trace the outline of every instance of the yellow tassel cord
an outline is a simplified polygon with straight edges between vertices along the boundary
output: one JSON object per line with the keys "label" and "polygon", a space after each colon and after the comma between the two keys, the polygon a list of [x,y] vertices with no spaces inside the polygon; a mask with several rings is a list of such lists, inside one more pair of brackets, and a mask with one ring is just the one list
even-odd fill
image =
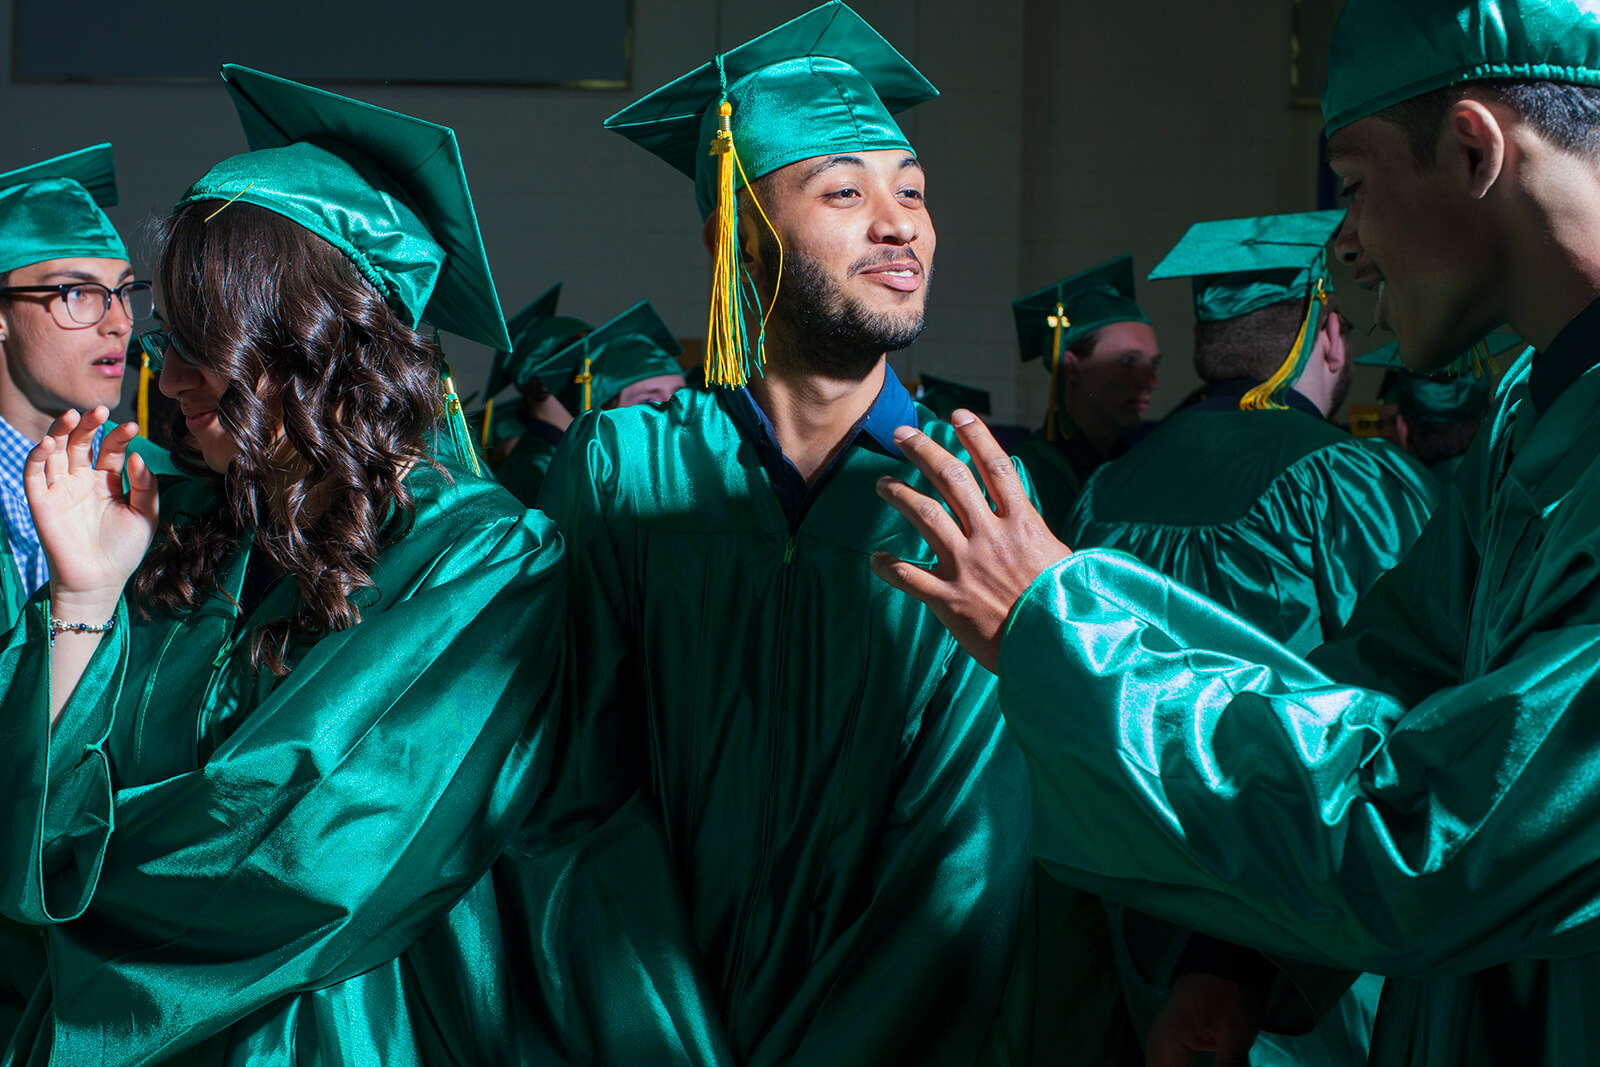
{"label": "yellow tassel cord", "polygon": [[[719,128],[709,152],[718,157],[716,216],[716,234],[713,245],[713,275],[706,344],[706,379],[709,384],[739,389],[749,382],[752,361],[757,371],[763,366],[765,329],[781,285],[784,252],[782,244],[744,172],[734,144],[731,129],[731,104],[724,99],[719,106]],[[771,302],[763,313],[752,360],[744,316],[746,279],[741,269],[738,233],[736,176],[750,191],[752,202],[778,243],[779,263]]]}
{"label": "yellow tassel cord", "polygon": [[1050,391],[1047,409],[1046,426],[1047,440],[1056,441],[1065,436],[1061,429],[1059,416],[1060,394],[1060,371],[1064,354],[1062,344],[1063,330],[1072,324],[1065,314],[1063,303],[1058,302],[1054,314],[1047,317],[1047,322],[1053,329],[1053,340]]}
{"label": "yellow tassel cord", "polygon": [[585,355],[582,370],[574,379],[574,383],[582,385],[583,389],[583,412],[587,414],[592,408],[592,385],[594,378],[592,371],[592,359]]}
{"label": "yellow tassel cord", "polygon": [[141,365],[137,398],[136,415],[140,435],[148,439],[150,435],[149,417],[149,390],[152,377],[149,352],[143,350],[141,345]]}
{"label": "yellow tassel cord", "polygon": [[490,397],[485,403],[483,418],[483,427],[481,433],[482,448],[486,454],[490,446],[490,438],[492,423],[492,414],[495,401]]}
{"label": "yellow tassel cord", "polygon": [[471,439],[470,431],[451,375],[446,367],[442,380],[444,396],[445,414],[448,424],[448,431],[460,462],[469,468],[475,476],[482,474]]}
{"label": "yellow tassel cord", "polygon": [[1287,406],[1280,399],[1283,391],[1290,387],[1302,371],[1312,345],[1312,333],[1317,317],[1317,309],[1327,303],[1328,297],[1323,280],[1318,278],[1312,295],[1307,299],[1307,310],[1289,355],[1269,379],[1247,392],[1241,400],[1239,406],[1240,411],[1286,410]]}

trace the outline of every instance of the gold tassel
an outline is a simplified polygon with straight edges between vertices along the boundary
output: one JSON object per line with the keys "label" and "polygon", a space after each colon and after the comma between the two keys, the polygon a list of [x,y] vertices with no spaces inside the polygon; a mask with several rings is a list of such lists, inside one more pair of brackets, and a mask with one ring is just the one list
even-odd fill
{"label": "gold tassel", "polygon": [[1062,344],[1063,330],[1071,325],[1065,313],[1063,304],[1058,301],[1054,315],[1048,316],[1047,321],[1053,328],[1053,357],[1051,370],[1050,391],[1047,409],[1046,427],[1047,441],[1057,441],[1064,436],[1061,431],[1058,411],[1060,402],[1060,371],[1064,354]]}
{"label": "gold tassel", "polygon": [[592,385],[594,377],[591,371],[592,361],[591,357],[585,356],[583,362],[583,369],[574,379],[574,384],[581,384],[583,388],[583,413],[589,412],[592,407]]}
{"label": "gold tassel", "polygon": [[448,429],[459,459],[470,468],[473,474],[478,477],[481,473],[475,450],[472,445],[470,431],[451,375],[446,371],[442,379],[445,396],[445,414],[449,424]]}
{"label": "gold tassel", "polygon": [[483,426],[481,434],[482,447],[485,453],[489,451],[492,420],[492,414],[495,401],[492,397],[486,400],[483,416]]}
{"label": "gold tassel", "polygon": [[1269,379],[1247,392],[1238,404],[1241,411],[1286,410],[1287,406],[1280,399],[1281,393],[1297,379],[1302,371],[1311,346],[1311,335],[1317,316],[1317,308],[1327,303],[1328,296],[1321,278],[1316,281],[1314,292],[1307,300],[1307,309],[1293,346],[1288,356]]}
{"label": "gold tassel", "polygon": [[[742,168],[731,132],[732,105],[725,98],[718,107],[719,129],[711,144],[710,153],[718,157],[715,215],[717,220],[713,248],[713,275],[706,344],[706,379],[708,384],[740,389],[748,383],[752,361],[758,371],[764,364],[765,327],[776,303],[783,272],[784,250],[781,238],[773,227]],[[736,176],[749,190],[753,204],[777,242],[779,258],[772,299],[763,313],[753,359],[744,319],[744,277],[740,266]]]}
{"label": "gold tassel", "polygon": [[141,363],[136,411],[140,435],[150,439],[149,415],[149,390],[152,377],[149,352],[144,350],[141,344]]}

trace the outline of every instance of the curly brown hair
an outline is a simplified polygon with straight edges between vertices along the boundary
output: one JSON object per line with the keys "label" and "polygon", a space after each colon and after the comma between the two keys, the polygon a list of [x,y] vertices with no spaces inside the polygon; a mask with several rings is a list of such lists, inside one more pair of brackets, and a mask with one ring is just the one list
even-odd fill
{"label": "curly brown hair", "polygon": [[[224,504],[204,515],[170,517],[134,581],[140,608],[184,614],[218,591],[218,570],[249,529],[255,531],[255,546],[296,583],[299,605],[290,617],[261,624],[251,636],[251,663],[281,676],[293,642],[345,629],[361,620],[353,594],[370,584],[370,570],[381,546],[403,535],[414,519],[415,505],[403,479],[414,466],[433,463],[428,449],[440,399],[438,345],[403,322],[344,254],[316,235],[265,208],[235,202],[206,222],[221,202],[197,202],[183,207],[157,226],[158,285],[165,296],[167,327],[178,357],[213,370],[231,383],[218,402],[218,418],[239,449],[225,476],[212,474]],[[179,417],[175,417],[174,458],[187,470],[209,473]]]}

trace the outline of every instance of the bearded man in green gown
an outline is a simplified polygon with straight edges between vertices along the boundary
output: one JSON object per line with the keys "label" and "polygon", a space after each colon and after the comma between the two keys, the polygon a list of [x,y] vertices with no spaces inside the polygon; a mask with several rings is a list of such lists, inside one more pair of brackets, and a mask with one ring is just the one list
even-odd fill
{"label": "bearded man in green gown", "polygon": [[[1065,550],[1026,506],[1020,484],[980,458],[997,511],[931,439],[904,434],[900,446],[935,478],[955,520],[903,485],[883,489],[923,528],[942,561],[933,574],[883,555],[874,564],[890,584],[923,598],[1000,678],[1002,707],[1034,774],[1036,855],[1061,878],[1142,910],[1286,958],[1339,965],[1387,976],[1368,1061],[1377,1065],[1568,1065],[1600,1059],[1600,918],[1600,747],[1594,726],[1600,657],[1600,141],[1600,10],[1568,0],[1348,0],[1335,33],[1325,103],[1331,163],[1353,201],[1335,248],[1379,294],[1378,314],[1414,370],[1435,370],[1503,322],[1534,346],[1507,374],[1490,415],[1413,552],[1368,594],[1343,632],[1305,661],[1218,606],[1119,553]],[[997,453],[977,421],[958,414],[965,445],[981,458]],[[1198,1025],[1190,1049],[1212,1043]]]}
{"label": "bearded man in green gown", "polygon": [[[594,723],[619,723],[614,708],[633,712],[597,750],[610,753],[606,774],[631,773],[660,815],[677,874],[661,891],[681,896],[693,936],[683,954],[715,1007],[723,1063],[1019,1063],[1032,1040],[1031,865],[1026,773],[1000,722],[990,679],[921,605],[872,581],[868,559],[880,547],[914,554],[914,531],[871,494],[879,478],[915,476],[890,439],[897,428],[917,424],[954,448],[953,431],[913,402],[884,359],[920,333],[936,246],[922,165],[890,115],[936,94],[931,85],[846,5],[831,2],[723,56],[634,104],[606,123],[695,178],[716,280],[707,364],[712,391],[680,390],[669,403],[590,413],[568,432],[548,473],[540,504],[562,528],[572,575],[573,676]],[[1091,976],[1079,989],[1057,986],[1050,1025],[1082,1018],[1081,1063],[1116,1062],[1116,991],[1097,903],[1074,896],[1083,947],[1047,961]]]}

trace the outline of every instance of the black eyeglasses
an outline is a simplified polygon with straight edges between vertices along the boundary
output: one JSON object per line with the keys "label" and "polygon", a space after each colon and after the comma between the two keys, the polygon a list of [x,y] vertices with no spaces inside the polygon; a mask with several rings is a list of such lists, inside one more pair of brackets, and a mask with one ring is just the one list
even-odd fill
{"label": "black eyeglasses", "polygon": [[[45,286],[17,286],[0,288],[0,295],[51,294],[60,297],[60,306],[64,308],[70,321],[63,323],[56,314],[57,322],[64,327],[97,325],[109,312],[113,296],[117,299],[131,320],[137,322],[151,317],[154,311],[153,285],[147,281],[130,281],[114,289],[92,282],[79,282]],[[52,303],[52,315],[56,306]]]}
{"label": "black eyeglasses", "polygon": [[159,328],[140,333],[134,341],[139,351],[148,358],[150,368],[152,372],[159,373],[169,350],[180,358],[184,358],[181,350],[171,335]]}

